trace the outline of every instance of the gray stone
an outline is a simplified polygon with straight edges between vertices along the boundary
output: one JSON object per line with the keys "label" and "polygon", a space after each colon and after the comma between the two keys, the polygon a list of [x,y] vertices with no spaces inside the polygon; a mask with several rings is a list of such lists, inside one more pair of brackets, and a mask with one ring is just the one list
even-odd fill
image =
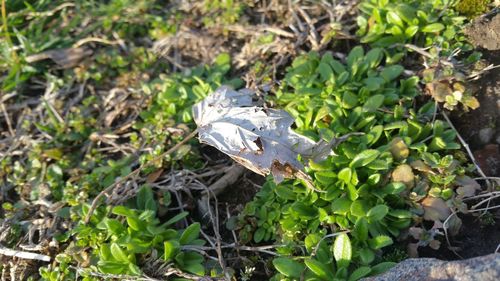
{"label": "gray stone", "polygon": [[476,280],[485,281],[496,281],[500,280],[500,253],[464,260],[452,261],[444,261],[432,258],[428,258],[408,259],[400,263],[382,275],[361,279],[365,281],[433,281],[472,281]]}
{"label": "gray stone", "polygon": [[495,132],[494,132],[493,128],[484,128],[479,131],[479,138],[481,142],[481,144],[486,144],[490,143],[493,137]]}

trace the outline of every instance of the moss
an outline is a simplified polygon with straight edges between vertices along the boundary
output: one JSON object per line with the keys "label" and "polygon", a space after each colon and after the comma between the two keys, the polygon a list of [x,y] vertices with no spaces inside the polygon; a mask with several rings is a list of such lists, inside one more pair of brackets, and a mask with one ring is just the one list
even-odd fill
{"label": "moss", "polygon": [[493,1],[489,0],[460,0],[455,6],[455,10],[464,15],[471,18],[479,15],[487,11],[488,7],[488,5]]}

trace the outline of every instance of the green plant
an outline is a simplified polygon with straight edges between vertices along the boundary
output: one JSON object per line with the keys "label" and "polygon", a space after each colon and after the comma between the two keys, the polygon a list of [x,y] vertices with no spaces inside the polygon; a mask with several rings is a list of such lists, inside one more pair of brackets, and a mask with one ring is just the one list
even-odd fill
{"label": "green plant", "polygon": [[460,13],[465,15],[468,17],[473,17],[485,12],[488,10],[488,5],[493,1],[489,0],[457,0],[454,5],[454,9]]}
{"label": "green plant", "polygon": [[[328,53],[320,57],[316,52],[298,57],[287,71],[284,81],[269,101],[287,109],[296,119],[297,131],[314,139],[322,138],[328,141],[349,132],[364,132],[364,136],[352,136],[335,149],[335,155],[320,163],[309,163],[309,172],[314,179],[315,186],[323,192],[312,192],[299,181],[288,181],[278,185],[269,180],[256,196],[255,200],[247,205],[240,219],[240,237],[258,242],[274,239],[287,245],[278,250],[284,257],[277,259],[274,264],[279,273],[276,278],[298,279],[303,273],[307,280],[317,278],[322,280],[349,279],[356,280],[362,276],[376,274],[391,263],[372,264],[382,261],[379,254],[383,248],[393,243],[393,238],[398,236],[402,230],[417,222],[424,204],[423,200],[431,189],[420,186],[424,177],[440,188],[440,193],[432,196],[440,196],[451,202],[460,196],[449,187],[456,186],[455,177],[464,173],[454,158],[446,153],[460,147],[455,141],[455,133],[440,121],[432,122],[433,103],[424,104],[418,111],[412,109],[413,100],[419,94],[417,77],[399,79],[404,69],[401,65],[380,65],[384,58],[384,50],[375,48],[366,53],[357,45],[348,55],[344,64],[336,60]],[[418,163],[425,160],[433,163],[425,175]],[[305,247],[307,254],[304,259],[297,257],[297,248]],[[333,242],[326,238],[336,236]],[[413,196],[414,192],[424,197]]]}
{"label": "green plant", "polygon": [[[104,274],[115,274],[138,275],[142,274],[140,266],[146,256],[150,256],[155,250],[166,263],[171,263],[182,270],[199,275],[205,275],[204,257],[198,253],[187,248],[204,245],[204,241],[198,239],[200,228],[200,223],[193,223],[183,230],[178,230],[172,226],[186,217],[189,213],[185,212],[179,213],[165,222],[161,223],[157,216],[159,206],[151,188],[144,186],[139,191],[133,201],[129,202],[130,207],[122,206],[100,208],[91,218],[90,224],[78,223],[75,228],[67,234],[60,237],[61,241],[67,241],[71,236],[73,241],[68,247],[65,254],[60,255],[58,262],[60,265],[53,270],[43,269],[41,276],[51,281],[52,272],[68,270],[66,265],[74,261],[86,264],[91,267],[95,267]],[[74,220],[80,220],[88,211],[88,205],[81,208],[73,208],[76,212],[72,215]],[[167,208],[170,203],[170,193],[165,193],[162,208]]]}
{"label": "green plant", "polygon": [[433,68],[428,68],[423,71],[423,80],[426,84],[426,92],[433,97],[436,102],[443,103],[444,109],[453,110],[460,104],[466,113],[471,109],[473,110],[479,107],[479,103],[475,97],[473,96],[471,90],[466,85],[465,75],[457,71],[452,67],[442,67],[440,68],[437,67]]}
{"label": "green plant", "polygon": [[[459,48],[466,50],[471,50],[471,46],[464,43],[465,39],[460,28],[463,24],[466,18],[458,15],[452,10],[447,8],[447,0],[426,0],[422,1],[414,0],[405,1],[383,0],[370,0],[361,2],[360,7],[361,14],[357,19],[359,29],[357,34],[362,36],[360,41],[378,47],[385,47],[399,44],[410,43],[423,47],[438,45],[441,50],[448,55],[450,51]],[[402,54],[397,56],[401,58]]]}
{"label": "green plant", "polygon": [[235,0],[203,0],[203,11],[207,14],[203,18],[204,26],[212,26],[218,24],[232,24],[238,21],[240,17],[244,10],[244,5],[241,1]]}

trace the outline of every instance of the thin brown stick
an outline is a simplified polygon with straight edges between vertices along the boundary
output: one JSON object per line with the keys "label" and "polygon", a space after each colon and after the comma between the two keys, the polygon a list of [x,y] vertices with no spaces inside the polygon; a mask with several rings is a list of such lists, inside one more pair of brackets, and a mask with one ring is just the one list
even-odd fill
{"label": "thin brown stick", "polygon": [[449,221],[453,216],[457,216],[456,212],[453,211],[447,218],[443,223],[443,228],[447,244],[449,249],[456,255],[462,259],[464,258],[456,252],[452,246],[449,238],[448,231],[448,227],[447,225]]}
{"label": "thin brown stick", "polygon": [[15,133],[13,129],[11,121],[8,113],[3,102],[0,102],[0,107],[4,115],[5,119],[9,132],[13,138],[14,136],[15,138]]}
{"label": "thin brown stick", "polygon": [[143,164],[136,169],[112,184],[103,190],[95,197],[87,214],[85,217],[84,222],[86,225],[90,220],[91,216],[97,207],[100,199],[106,195],[110,192],[117,186],[124,183],[131,178],[139,174],[144,168],[149,167],[153,163],[174,152],[177,150],[188,141],[194,137],[195,137],[198,132],[197,129],[192,132],[185,138],[167,151],[156,157],[149,162]]}
{"label": "thin brown stick", "polygon": [[[469,156],[478,172],[483,178],[487,178],[487,177],[482,170],[478,164],[472,152],[469,147],[469,146],[461,136],[447,115],[444,111],[440,112],[450,126],[455,132],[456,133],[459,140],[463,146],[466,150]],[[488,187],[489,188],[491,188],[492,184],[489,180],[485,180]]]}
{"label": "thin brown stick", "polygon": [[24,259],[37,260],[45,262],[50,262],[51,259],[50,256],[35,253],[22,251],[15,250],[7,248],[4,248],[4,247],[0,245],[0,255],[15,257]]}

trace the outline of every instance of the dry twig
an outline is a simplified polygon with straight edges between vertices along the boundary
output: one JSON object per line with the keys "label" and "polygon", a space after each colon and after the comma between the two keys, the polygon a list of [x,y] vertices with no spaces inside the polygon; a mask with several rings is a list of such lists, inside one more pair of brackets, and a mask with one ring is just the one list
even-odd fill
{"label": "dry twig", "polygon": [[117,186],[124,183],[133,177],[138,175],[144,168],[148,167],[157,161],[174,152],[178,149],[188,141],[194,137],[195,137],[198,132],[196,129],[185,138],[167,151],[156,157],[153,160],[142,165],[136,169],[109,186],[99,193],[94,199],[84,220],[84,223],[88,223],[93,213],[97,207],[100,199],[106,195],[110,192]]}

